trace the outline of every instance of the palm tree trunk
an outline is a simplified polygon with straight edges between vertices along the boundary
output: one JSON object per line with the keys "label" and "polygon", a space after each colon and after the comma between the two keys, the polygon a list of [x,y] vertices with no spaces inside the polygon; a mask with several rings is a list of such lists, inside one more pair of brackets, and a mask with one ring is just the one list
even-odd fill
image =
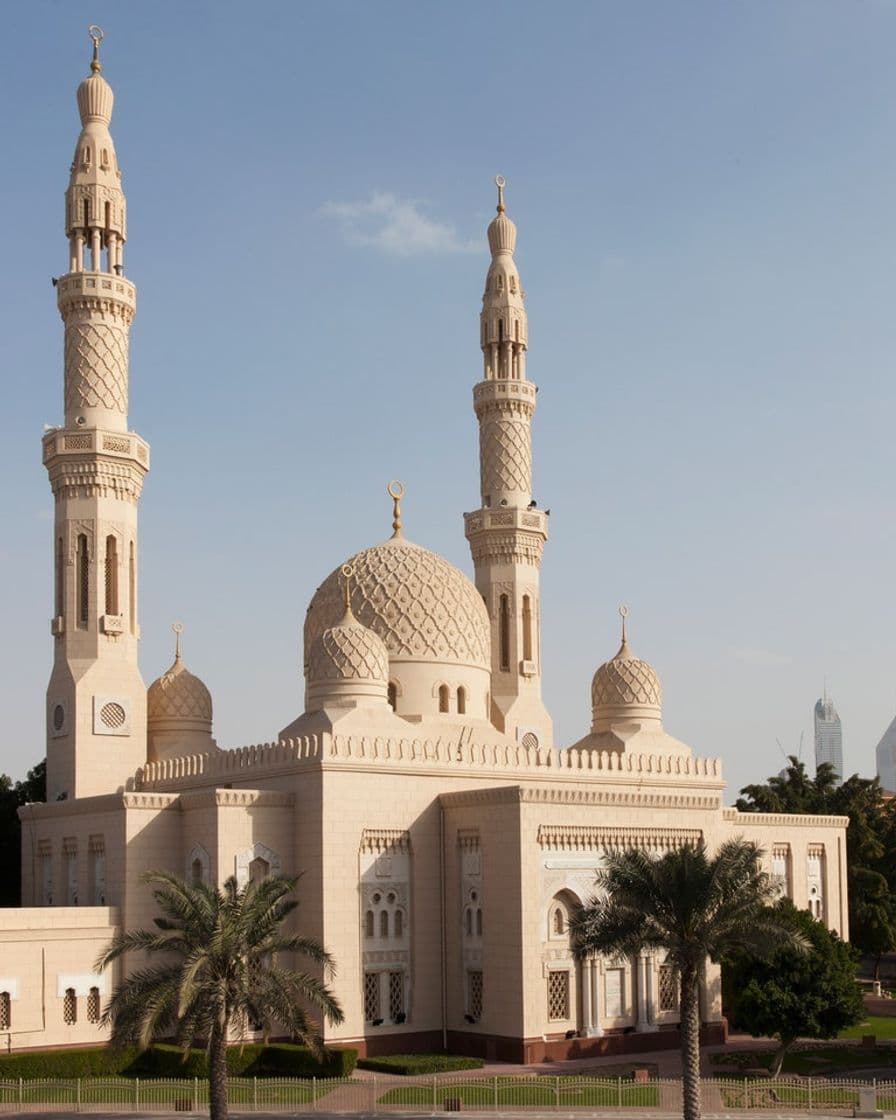
{"label": "palm tree trunk", "polygon": [[209,1048],[209,1110],[210,1120],[227,1120],[228,1114],[227,1038],[227,1030],[216,1023],[211,1032]]}
{"label": "palm tree trunk", "polygon": [[701,1112],[700,1059],[698,979],[698,970],[694,967],[690,966],[682,970],[680,982],[680,1021],[682,1082],[683,1094],[683,1120],[700,1120]]}

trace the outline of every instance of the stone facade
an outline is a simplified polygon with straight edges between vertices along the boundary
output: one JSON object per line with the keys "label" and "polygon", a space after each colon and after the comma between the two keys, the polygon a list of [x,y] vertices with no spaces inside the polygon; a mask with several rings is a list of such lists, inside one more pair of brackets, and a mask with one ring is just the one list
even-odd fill
{"label": "stone facade", "polygon": [[[660,956],[574,961],[567,932],[570,911],[591,896],[605,853],[635,846],[656,854],[702,840],[712,849],[734,835],[756,840],[783,892],[847,937],[844,818],[743,815],[724,806],[720,760],[698,757],[662,726],[660,681],[655,669],[632,653],[627,639],[594,676],[590,731],[574,745],[557,750],[541,695],[539,568],[548,518],[531,500],[533,385],[526,378],[527,320],[515,257],[516,230],[505,212],[501,180],[480,329],[485,374],[473,393],[481,435],[481,508],[465,517],[476,581],[402,535],[398,484],[389,486],[395,504],[392,538],[354,554],[326,578],[311,600],[305,627],[306,705],[275,742],[223,751],[212,738],[212,697],[180,657],[146,692],[137,667],[137,501],[149,458],[145,443],[127,428],[127,326],[135,289],[122,276],[124,202],[108,129],[112,98],[96,60],[78,95],[83,126],[66,209],[71,271],[58,282],[67,335],[90,334],[90,345],[66,345],[66,426],[47,434],[44,453],[57,506],[56,654],[48,695],[48,802],[22,809],[24,909],[0,913],[0,1036],[12,1048],[83,1043],[101,1037],[95,1014],[117,977],[93,972],[97,953],[116,929],[150,924],[154,906],[141,874],[160,867],[206,883],[300,872],[300,928],[326,945],[339,965],[335,987],[347,1018],[325,1038],[373,1053],[447,1046],[484,1056],[528,1061],[674,1044],[678,1014],[674,977]],[[701,994],[708,1036],[723,1037],[718,974],[710,968]],[[100,188],[112,194],[108,226],[94,223]]]}

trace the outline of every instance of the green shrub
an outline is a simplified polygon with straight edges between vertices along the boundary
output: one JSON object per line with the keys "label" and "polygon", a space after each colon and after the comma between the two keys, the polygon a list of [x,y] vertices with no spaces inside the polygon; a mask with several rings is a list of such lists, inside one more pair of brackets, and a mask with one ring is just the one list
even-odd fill
{"label": "green shrub", "polygon": [[[134,1048],[116,1049],[109,1047],[40,1051],[0,1056],[0,1080],[97,1077],[116,1075],[145,1078],[208,1078],[208,1060],[205,1050],[196,1048],[186,1052],[174,1044],[157,1044],[141,1053]],[[227,1055],[228,1072],[232,1076],[270,1076],[304,1078],[334,1078],[350,1076],[357,1059],[357,1051],[352,1049],[328,1049],[323,1062],[319,1062],[307,1048],[290,1044],[253,1044],[229,1047]]]}
{"label": "green shrub", "polygon": [[134,1061],[137,1053],[135,1047],[124,1050],[114,1050],[108,1047],[90,1047],[92,1048],[39,1051],[0,1055],[0,1080],[55,1078],[101,1077],[113,1075]]}
{"label": "green shrub", "polygon": [[411,1076],[416,1075],[482,1068],[485,1064],[483,1059],[444,1054],[404,1054],[360,1059],[357,1063],[359,1068],[379,1072]]}

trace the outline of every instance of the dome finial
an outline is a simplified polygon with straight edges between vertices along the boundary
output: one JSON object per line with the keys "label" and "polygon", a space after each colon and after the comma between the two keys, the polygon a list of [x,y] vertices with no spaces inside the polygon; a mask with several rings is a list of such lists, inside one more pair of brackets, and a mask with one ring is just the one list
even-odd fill
{"label": "dome finial", "polygon": [[392,539],[401,537],[401,531],[402,523],[401,519],[400,502],[405,493],[405,488],[402,482],[398,480],[391,480],[387,487],[387,492],[393,500],[393,521],[392,526],[393,530]]}
{"label": "dome finial", "polygon": [[344,593],[344,601],[346,616],[352,615],[351,608],[351,579],[354,574],[354,567],[350,564],[346,563],[341,567],[340,571],[344,579],[344,583],[343,587]]}
{"label": "dome finial", "polygon": [[93,73],[99,73],[101,70],[101,65],[99,59],[99,46],[104,37],[103,29],[96,25],[90,25],[88,32],[93,44],[93,54],[90,68]]}
{"label": "dome finial", "polygon": [[506,179],[501,175],[497,175],[494,181],[498,191],[497,213],[505,213],[504,196],[504,188],[506,185]]}
{"label": "dome finial", "polygon": [[184,628],[182,623],[176,621],[171,628],[175,635],[176,642],[175,655],[175,662],[180,661],[181,659],[181,647],[180,638]]}
{"label": "dome finial", "polygon": [[621,638],[622,644],[625,645],[627,641],[626,622],[629,612],[628,607],[624,604],[619,607],[618,612],[621,619],[621,628],[622,626]]}

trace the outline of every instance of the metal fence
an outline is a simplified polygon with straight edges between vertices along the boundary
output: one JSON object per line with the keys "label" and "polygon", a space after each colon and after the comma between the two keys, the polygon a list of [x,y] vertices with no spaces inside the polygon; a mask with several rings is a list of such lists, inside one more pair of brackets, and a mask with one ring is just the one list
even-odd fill
{"label": "metal fence", "polygon": [[[682,1114],[681,1081],[669,1079],[638,1081],[623,1077],[603,1078],[576,1075],[504,1077],[470,1076],[395,1077],[379,1075],[365,1078],[321,1079],[230,1078],[229,1099],[234,1112],[415,1113],[633,1110],[633,1114]],[[76,1112],[194,1112],[208,1110],[208,1081],[201,1079],[147,1079],[101,1078],[0,1081],[0,1113],[19,1114],[51,1108]],[[702,1080],[703,1109],[715,1113],[748,1112],[851,1114],[855,1111],[896,1111],[896,1081],[864,1081],[793,1077],[777,1079],[712,1078]]]}

